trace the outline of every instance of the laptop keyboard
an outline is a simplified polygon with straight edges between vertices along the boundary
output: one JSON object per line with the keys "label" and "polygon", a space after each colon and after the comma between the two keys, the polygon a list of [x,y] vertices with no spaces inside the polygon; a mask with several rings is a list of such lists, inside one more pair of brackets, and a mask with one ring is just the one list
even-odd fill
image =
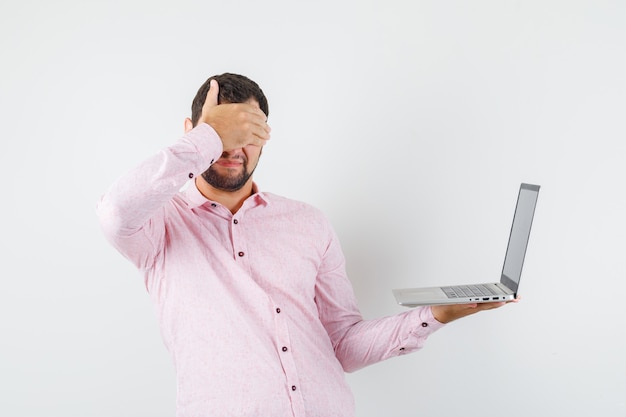
{"label": "laptop keyboard", "polygon": [[497,293],[487,286],[483,285],[460,285],[462,286],[442,287],[442,289],[448,298],[476,297],[486,296],[497,295]]}

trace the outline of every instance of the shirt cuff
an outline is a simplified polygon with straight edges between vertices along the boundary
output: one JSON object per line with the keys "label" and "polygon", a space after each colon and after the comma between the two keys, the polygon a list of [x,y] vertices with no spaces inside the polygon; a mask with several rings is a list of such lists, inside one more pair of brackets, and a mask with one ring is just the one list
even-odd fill
{"label": "shirt cuff", "polygon": [[186,134],[183,139],[194,145],[200,158],[199,170],[204,171],[222,155],[223,151],[223,145],[221,139],[215,130],[209,125],[205,123],[200,123],[188,132]]}
{"label": "shirt cuff", "polygon": [[432,308],[429,306],[428,308],[424,308],[420,313],[419,317],[421,321],[421,326],[427,333],[429,335],[436,331],[445,326],[445,324],[438,321],[434,316],[432,312]]}

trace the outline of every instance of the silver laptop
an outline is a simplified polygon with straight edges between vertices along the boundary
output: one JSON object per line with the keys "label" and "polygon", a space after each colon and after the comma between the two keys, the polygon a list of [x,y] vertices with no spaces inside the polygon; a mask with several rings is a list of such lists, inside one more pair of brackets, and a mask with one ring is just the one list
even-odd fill
{"label": "silver laptop", "polygon": [[398,303],[403,306],[412,307],[423,305],[458,304],[469,303],[499,302],[516,299],[520,280],[540,186],[531,184],[521,183],[509,238],[500,281],[491,283],[419,288],[394,289],[393,293]]}

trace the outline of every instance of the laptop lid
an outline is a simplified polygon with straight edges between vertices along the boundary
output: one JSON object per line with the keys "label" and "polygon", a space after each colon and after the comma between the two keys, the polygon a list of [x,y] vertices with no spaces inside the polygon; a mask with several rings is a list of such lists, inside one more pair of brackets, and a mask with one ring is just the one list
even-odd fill
{"label": "laptop lid", "polygon": [[517,293],[528,244],[536,205],[540,186],[526,183],[522,183],[519,192],[515,211],[504,261],[500,282],[508,288],[515,294]]}

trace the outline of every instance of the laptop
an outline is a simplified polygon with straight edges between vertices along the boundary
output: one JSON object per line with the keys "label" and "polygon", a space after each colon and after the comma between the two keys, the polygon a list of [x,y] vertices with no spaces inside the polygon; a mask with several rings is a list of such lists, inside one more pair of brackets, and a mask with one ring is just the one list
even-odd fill
{"label": "laptop", "polygon": [[540,186],[526,183],[522,183],[520,186],[502,271],[500,281],[490,283],[433,287],[396,289],[392,290],[398,304],[408,307],[414,307],[424,305],[460,304],[469,303],[500,302],[513,300],[517,297],[520,280]]}

